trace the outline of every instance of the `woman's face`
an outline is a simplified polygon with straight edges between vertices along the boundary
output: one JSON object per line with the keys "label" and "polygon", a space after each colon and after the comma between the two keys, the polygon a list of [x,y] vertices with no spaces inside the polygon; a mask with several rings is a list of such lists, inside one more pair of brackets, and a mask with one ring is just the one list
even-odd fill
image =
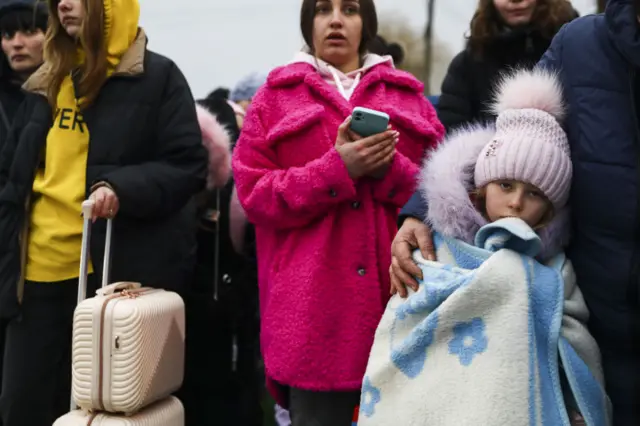
{"label": "woman's face", "polygon": [[85,10],[82,0],[60,0],[57,7],[58,17],[62,26],[70,37],[77,38],[80,34],[82,24],[85,17]]}
{"label": "woman's face", "polygon": [[360,10],[359,0],[317,0],[316,5],[316,12],[314,20],[313,37],[313,47],[316,56],[338,68],[359,60],[359,49],[362,36],[363,25]]}
{"label": "woman's face", "polygon": [[1,46],[12,70],[17,74],[26,77],[41,65],[43,61],[43,47],[45,35],[40,28],[28,29],[25,28],[14,33],[3,32]]}
{"label": "woman's face", "polygon": [[493,0],[493,3],[496,9],[506,24],[511,27],[523,26],[528,24],[532,21],[537,1],[538,0]]}

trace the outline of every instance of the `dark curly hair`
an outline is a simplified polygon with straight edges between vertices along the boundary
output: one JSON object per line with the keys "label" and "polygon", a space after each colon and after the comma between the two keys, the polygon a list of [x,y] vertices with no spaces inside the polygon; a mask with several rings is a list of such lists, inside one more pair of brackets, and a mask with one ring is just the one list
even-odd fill
{"label": "dark curly hair", "polygon": [[[504,24],[494,4],[493,0],[480,0],[477,7],[470,24],[470,32],[467,38],[469,48],[477,55],[481,55],[489,43],[502,31]],[[577,13],[568,0],[537,0],[537,2],[531,24],[532,27],[536,30],[544,37],[551,39],[563,25],[576,17]]]}

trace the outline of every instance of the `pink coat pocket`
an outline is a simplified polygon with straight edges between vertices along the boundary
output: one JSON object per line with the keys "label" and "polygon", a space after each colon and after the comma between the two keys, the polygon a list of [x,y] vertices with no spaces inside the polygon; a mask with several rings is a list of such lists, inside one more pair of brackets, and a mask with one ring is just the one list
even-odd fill
{"label": "pink coat pocket", "polygon": [[334,142],[330,137],[324,121],[325,111],[323,106],[316,104],[311,104],[302,108],[295,110],[279,119],[267,132],[267,140],[276,154],[280,168],[300,167],[322,156],[333,147]]}

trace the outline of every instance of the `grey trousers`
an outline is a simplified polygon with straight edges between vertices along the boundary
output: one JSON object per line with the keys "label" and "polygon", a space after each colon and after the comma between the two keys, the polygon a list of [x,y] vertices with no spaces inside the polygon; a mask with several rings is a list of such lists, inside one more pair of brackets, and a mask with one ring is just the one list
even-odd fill
{"label": "grey trousers", "polygon": [[291,417],[292,426],[351,426],[355,408],[360,403],[360,392],[316,392],[290,388],[290,405],[289,409]]}

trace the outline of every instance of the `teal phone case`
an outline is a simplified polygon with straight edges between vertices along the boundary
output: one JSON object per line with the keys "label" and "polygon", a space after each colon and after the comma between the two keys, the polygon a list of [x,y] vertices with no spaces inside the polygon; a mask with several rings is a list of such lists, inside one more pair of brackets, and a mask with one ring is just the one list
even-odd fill
{"label": "teal phone case", "polygon": [[381,133],[387,130],[389,122],[389,118],[388,114],[378,111],[362,107],[355,107],[352,113],[352,118],[349,129],[363,137],[366,137]]}

